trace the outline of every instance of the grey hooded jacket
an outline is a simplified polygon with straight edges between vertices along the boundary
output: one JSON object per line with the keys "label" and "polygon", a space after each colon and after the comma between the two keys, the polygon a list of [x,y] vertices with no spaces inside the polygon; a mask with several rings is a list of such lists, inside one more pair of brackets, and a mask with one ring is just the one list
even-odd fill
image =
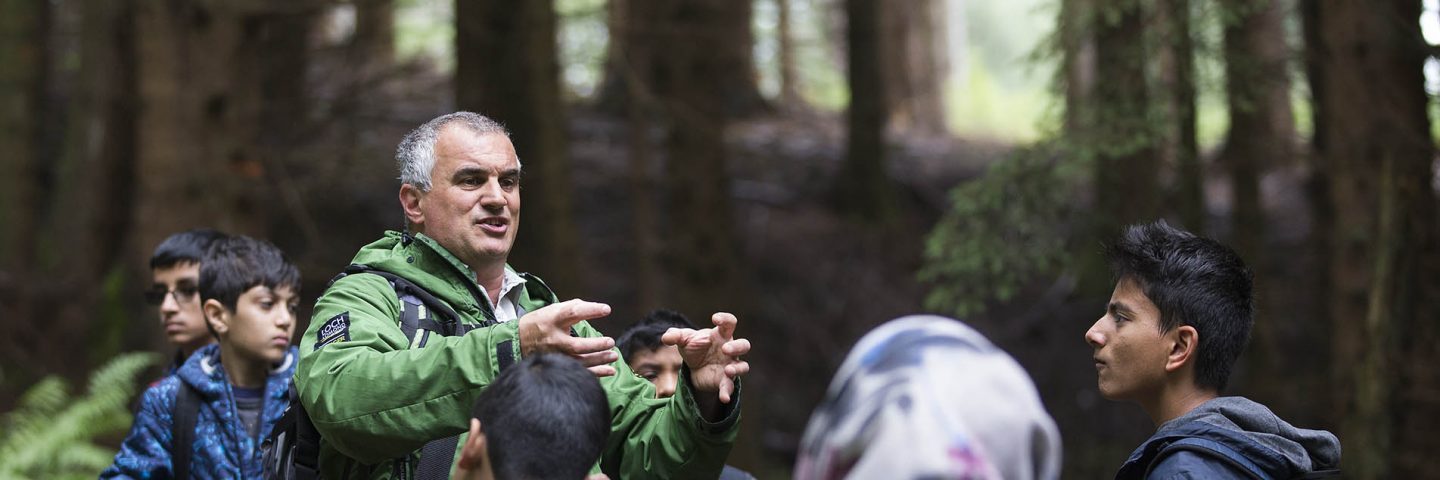
{"label": "grey hooded jacket", "polygon": [[[1342,449],[1336,436],[1326,431],[1297,428],[1281,419],[1263,405],[1242,397],[1219,397],[1206,402],[1184,415],[1163,424],[1154,435],[1133,452],[1117,474],[1116,479],[1263,478],[1279,479],[1296,478],[1312,478],[1329,473],[1337,474]],[[1184,439],[1200,439],[1196,448],[1181,448],[1175,442]]]}

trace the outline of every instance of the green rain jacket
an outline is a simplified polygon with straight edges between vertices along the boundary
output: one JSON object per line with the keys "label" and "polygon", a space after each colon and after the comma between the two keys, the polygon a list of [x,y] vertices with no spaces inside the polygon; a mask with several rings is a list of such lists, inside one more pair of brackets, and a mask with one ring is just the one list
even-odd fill
{"label": "green rain jacket", "polygon": [[[323,478],[411,478],[422,446],[428,441],[465,432],[476,397],[498,374],[496,348],[505,341],[519,361],[518,320],[476,329],[462,336],[446,337],[431,335],[423,348],[410,348],[398,322],[401,305],[391,285],[377,274],[353,274],[339,279],[318,298],[310,324],[300,344],[301,358],[295,374],[296,387],[304,407],[322,436],[320,459]],[[661,478],[717,478],[738,429],[739,389],[721,421],[712,423],[702,417],[692,394],[688,373],[683,373],[674,397],[656,400],[652,384],[631,372],[623,358],[611,364],[619,374],[599,379],[609,399],[613,430],[600,460],[601,471],[616,479]],[[422,234],[411,237],[390,230],[379,240],[362,248],[351,262],[401,275],[450,305],[461,316],[461,323],[479,325],[494,315],[468,267],[433,240]],[[535,277],[522,274],[525,279],[517,304],[526,313],[558,301],[553,292]],[[583,337],[602,336],[584,320],[574,328]]]}

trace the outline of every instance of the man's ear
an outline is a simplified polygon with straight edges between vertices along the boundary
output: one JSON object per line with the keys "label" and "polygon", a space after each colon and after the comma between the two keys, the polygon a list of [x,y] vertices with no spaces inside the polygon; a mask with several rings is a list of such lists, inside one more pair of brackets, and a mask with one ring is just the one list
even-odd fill
{"label": "man's ear", "polygon": [[1172,343],[1165,366],[1166,372],[1173,372],[1189,364],[1197,350],[1200,339],[1197,331],[1193,326],[1181,325],[1167,336]]}
{"label": "man's ear", "polygon": [[420,205],[426,193],[413,185],[404,182],[399,191],[399,200],[407,220],[411,224],[423,224],[424,218]]}
{"label": "man's ear", "polygon": [[474,471],[482,468],[485,463],[488,459],[486,449],[486,439],[481,427],[480,420],[472,418],[470,422],[469,436],[462,448],[461,456],[459,460],[459,467],[468,470]]}
{"label": "man's ear", "polygon": [[229,314],[227,310],[218,299],[211,298],[205,301],[201,308],[206,321],[213,329],[217,335],[225,335],[228,331]]}

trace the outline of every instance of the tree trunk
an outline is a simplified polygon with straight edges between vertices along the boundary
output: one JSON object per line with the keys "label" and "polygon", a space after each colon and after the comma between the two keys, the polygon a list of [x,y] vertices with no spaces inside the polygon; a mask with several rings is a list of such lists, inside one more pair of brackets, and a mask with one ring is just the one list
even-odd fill
{"label": "tree trunk", "polygon": [[88,335],[91,358],[97,362],[119,353],[126,337],[135,338],[134,328],[110,316],[95,317],[104,303],[116,301],[115,297],[138,290],[138,285],[128,289],[75,288],[80,285],[105,285],[108,274],[137,272],[136,263],[124,261],[130,245],[117,239],[129,238],[133,224],[129,210],[135,191],[137,89],[134,11],[134,1],[119,0],[103,2],[82,2],[80,65],[73,87],[73,98],[65,152],[60,166],[64,171],[53,194],[59,212],[70,212],[51,219],[53,237],[65,254],[55,269],[61,272],[53,292],[53,324],[65,330],[52,334],[51,338],[72,338]]}
{"label": "tree trunk", "polygon": [[618,71],[627,77],[624,85],[628,88],[626,110],[629,157],[628,166],[629,192],[632,215],[631,231],[635,250],[635,276],[636,302],[642,312],[667,307],[664,299],[668,298],[660,264],[663,257],[659,211],[655,203],[660,201],[659,184],[655,180],[656,171],[651,139],[652,120],[660,111],[649,85],[650,80],[643,77],[643,72],[652,72],[653,68],[648,62],[653,55],[629,55],[646,46],[645,36],[652,33],[633,28],[622,31],[627,37],[624,43],[633,47],[631,51],[622,53],[617,50],[611,50],[616,56],[611,59],[626,67]]}
{"label": "tree trunk", "polygon": [[945,105],[943,87],[948,68],[943,29],[944,3],[936,0],[883,0],[875,13],[880,23],[879,45],[878,50],[884,53],[879,57],[887,108],[887,126],[897,132],[911,132],[926,135],[939,135],[947,132],[944,110]]}
{"label": "tree trunk", "polygon": [[355,5],[356,14],[353,47],[362,57],[362,64],[368,66],[369,73],[373,74],[377,71],[393,64],[395,52],[394,9],[394,0],[356,0]]}
{"label": "tree trunk", "polygon": [[559,292],[579,290],[577,240],[571,193],[569,141],[561,98],[558,67],[555,12],[551,1],[532,1],[520,2],[457,0],[455,4],[456,20],[456,102],[459,109],[480,112],[506,125],[527,173],[522,184],[526,211],[522,241],[517,242],[511,261],[518,269],[538,272]]}
{"label": "tree trunk", "polygon": [[739,243],[734,235],[725,134],[729,119],[724,95],[716,95],[733,82],[725,73],[736,66],[734,58],[716,54],[734,39],[725,27],[737,3],[729,0],[628,0],[634,20],[646,18],[645,29],[634,33],[649,36],[652,57],[640,65],[647,65],[650,75],[645,79],[652,88],[668,131],[664,142],[667,159],[665,178],[669,225],[666,233],[670,240],[665,264],[672,279],[673,299],[677,309],[695,318],[698,325],[706,325],[711,313],[726,307],[744,309],[742,296],[737,293]]}
{"label": "tree trunk", "polygon": [[1086,126],[1091,114],[1087,113],[1087,108],[1092,108],[1090,99],[1095,81],[1095,51],[1093,24],[1081,21],[1082,17],[1088,9],[1093,8],[1084,0],[1062,0],[1059,15],[1056,21],[1059,30],[1062,49],[1062,72],[1065,107],[1064,112],[1064,132],[1073,139],[1083,138],[1082,129]]}
{"label": "tree trunk", "polygon": [[[1281,348],[1277,337],[1278,323],[1294,320],[1270,308],[1274,298],[1266,272],[1271,261],[1263,254],[1266,220],[1260,185],[1265,171],[1275,164],[1289,164],[1294,153],[1295,131],[1291,105],[1288,63],[1291,54],[1285,42],[1284,25],[1287,12],[1279,0],[1226,0],[1222,5],[1225,13],[1224,38],[1227,96],[1230,118],[1230,129],[1221,162],[1229,171],[1232,190],[1232,244],[1244,260],[1257,272],[1254,288],[1257,296],[1257,321],[1254,327],[1249,366],[1257,378],[1271,378],[1285,371],[1276,352]],[[1283,393],[1273,390],[1273,385],[1261,382],[1255,388],[1274,398],[1283,398]]]}
{"label": "tree trunk", "polygon": [[[1434,352],[1434,345],[1417,346],[1400,339],[1431,333],[1437,312],[1426,294],[1435,292],[1434,237],[1433,154],[1422,72],[1425,54],[1419,28],[1420,2],[1407,1],[1328,0],[1319,3],[1319,69],[1325,89],[1318,90],[1317,103],[1324,111],[1316,136],[1325,140],[1320,153],[1328,182],[1329,206],[1335,217],[1330,235],[1330,306],[1334,340],[1335,385],[1354,388],[1336,388],[1347,474],[1352,478],[1386,478],[1425,474],[1436,441],[1419,418],[1402,417],[1396,412],[1412,412],[1433,420],[1434,414],[1410,409],[1424,402],[1410,396],[1416,386],[1399,387],[1399,380],[1413,370],[1397,362],[1418,347]],[[1433,371],[1419,378],[1428,389],[1434,386]]]}
{"label": "tree trunk", "polygon": [[281,6],[261,2],[223,3],[180,0],[166,4],[140,1],[137,13],[141,113],[139,143],[138,192],[134,215],[147,220],[136,236],[135,258],[144,258],[155,244],[171,233],[204,225],[235,233],[267,237],[270,225],[268,212],[295,208],[270,203],[277,197],[274,184],[281,184],[282,201],[287,176],[277,171],[293,142],[305,129],[304,85],[308,30],[317,11],[313,2],[288,3]]}
{"label": "tree trunk", "polygon": [[888,113],[886,78],[882,73],[881,48],[883,44],[880,28],[883,24],[881,0],[846,0],[848,47],[848,76],[850,87],[850,103],[848,111],[848,135],[847,156],[837,183],[836,200],[841,209],[858,220],[887,222],[894,217],[896,208],[894,188],[886,170],[886,129]]}
{"label": "tree trunk", "polygon": [[0,0],[0,48],[0,149],[7,160],[0,163],[0,221],[5,227],[0,235],[0,295],[7,300],[0,303],[0,315],[13,319],[3,326],[5,352],[0,365],[24,365],[30,343],[42,339],[30,327],[37,321],[32,278],[37,254],[37,231],[44,203],[42,187],[49,160],[42,153],[43,134],[48,129],[56,126],[43,124],[47,107],[45,103],[50,67],[51,3],[26,0]]}
{"label": "tree trunk", "polygon": [[1086,110],[1088,125],[1086,143],[1095,153],[1098,238],[1114,238],[1124,225],[1153,220],[1159,213],[1159,166],[1156,160],[1156,142],[1160,134],[1148,119],[1149,101],[1147,82],[1142,1],[1122,0],[1106,5],[1117,15],[1100,15],[1096,26],[1096,71],[1106,73],[1106,79],[1095,84],[1093,94],[1094,108]]}
{"label": "tree trunk", "polygon": [[1265,219],[1261,201],[1260,180],[1265,170],[1275,162],[1288,163],[1293,154],[1294,122],[1289,94],[1288,65],[1290,53],[1284,37],[1285,10],[1278,0],[1226,0],[1224,5],[1229,21],[1225,26],[1226,85],[1230,116],[1230,129],[1222,161],[1230,169],[1234,202],[1232,212],[1234,245],[1243,258],[1252,263],[1258,262],[1263,245]]}
{"label": "tree trunk", "polygon": [[1205,232],[1206,206],[1204,196],[1205,175],[1200,161],[1197,139],[1195,64],[1194,45],[1191,24],[1191,2],[1187,0],[1166,0],[1165,5],[1168,14],[1170,36],[1173,40],[1169,49],[1173,64],[1173,76],[1171,84],[1171,109],[1175,126],[1174,136],[1176,175],[1175,193],[1180,217],[1186,229],[1195,232]]}
{"label": "tree trunk", "polygon": [[790,106],[799,105],[802,101],[799,94],[798,75],[796,71],[795,47],[794,42],[792,8],[792,0],[775,0],[778,13],[778,56],[780,85],[779,104]]}
{"label": "tree trunk", "polygon": [[[711,82],[717,88],[710,93],[718,97],[726,115],[738,118],[760,113],[769,108],[759,91],[753,54],[754,40],[751,25],[753,10],[752,0],[744,0],[716,3],[705,0],[675,0],[678,9],[704,9],[715,17],[705,20],[705,32],[690,32],[723,39],[713,44],[714,49],[705,53],[717,64],[722,64],[726,67],[712,72],[717,78]],[[614,0],[609,9],[611,41],[604,80],[597,103],[602,110],[623,114],[629,94],[629,87],[625,85],[628,77],[620,70],[628,67],[621,61],[628,59],[632,62],[642,55],[659,55],[662,49],[627,43],[636,36],[624,33],[630,29],[662,35],[679,35],[671,30],[679,27],[645,11],[649,6],[646,0]],[[666,60],[659,58],[646,58],[644,62],[657,68]],[[616,52],[624,52],[623,58]],[[654,76],[648,72],[645,77]]]}

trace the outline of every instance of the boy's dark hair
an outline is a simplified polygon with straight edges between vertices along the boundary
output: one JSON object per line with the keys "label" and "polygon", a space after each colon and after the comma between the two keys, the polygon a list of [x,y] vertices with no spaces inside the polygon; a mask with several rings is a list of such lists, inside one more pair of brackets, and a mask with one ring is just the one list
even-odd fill
{"label": "boy's dark hair", "polygon": [[214,242],[227,236],[227,235],[212,229],[194,229],[171,235],[161,242],[156,248],[150,260],[150,266],[152,270],[171,267],[184,263],[200,263],[205,253]]}
{"label": "boy's dark hair", "polygon": [[671,310],[658,309],[651,312],[626,330],[617,338],[617,345],[623,358],[628,359],[632,357],[634,353],[657,350],[662,346],[661,337],[670,328],[694,328],[693,324],[682,314]]}
{"label": "boy's dark hair", "polygon": [[1162,331],[1169,331],[1181,325],[1189,325],[1196,329],[1201,339],[1196,352],[1196,384],[1219,391],[1226,386],[1234,364],[1248,342],[1253,321],[1253,275],[1236,252],[1222,244],[1173,227],[1161,220],[1156,222],[1129,226],[1116,242],[1107,248],[1107,257],[1118,282],[1132,278],[1142,289],[1144,294],[1159,310]]}
{"label": "boy's dark hair", "polygon": [[560,354],[541,354],[528,357],[504,371],[481,393],[474,406],[472,417],[480,420],[485,435],[489,459],[496,478],[519,479],[584,478],[599,458],[609,436],[610,420],[608,400],[597,379],[575,359]]}
{"label": "boy's dark hair", "polygon": [[220,239],[211,245],[201,263],[199,278],[199,294],[202,302],[217,298],[226,308],[233,311],[239,298],[243,293],[256,286],[263,286],[272,289],[289,286],[298,296],[300,285],[300,273],[278,248],[268,242],[240,235]]}

